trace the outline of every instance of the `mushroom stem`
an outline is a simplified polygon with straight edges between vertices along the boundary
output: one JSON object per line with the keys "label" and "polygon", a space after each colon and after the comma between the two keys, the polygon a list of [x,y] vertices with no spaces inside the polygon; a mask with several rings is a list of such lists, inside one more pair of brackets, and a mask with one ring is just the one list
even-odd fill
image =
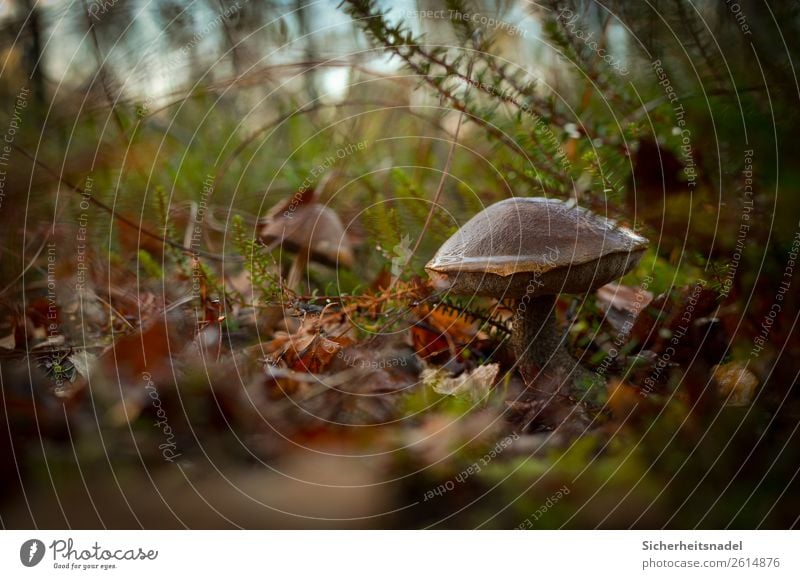
{"label": "mushroom stem", "polygon": [[522,368],[534,365],[542,370],[547,366],[565,361],[562,354],[568,355],[561,346],[555,318],[555,296],[547,295],[538,297],[527,297],[517,301],[517,309],[513,323],[512,345]]}
{"label": "mushroom stem", "polygon": [[287,276],[286,284],[289,289],[294,290],[299,290],[301,281],[308,265],[308,255],[307,250],[303,249],[297,253]]}
{"label": "mushroom stem", "polygon": [[[593,374],[586,370],[571,356],[562,342],[563,334],[558,329],[555,312],[557,296],[545,295],[540,297],[524,298],[517,301],[517,312],[513,322],[511,342],[517,357],[521,374],[526,382],[538,372],[556,379],[537,380],[538,388],[533,390],[534,398],[545,399],[547,412],[543,420],[551,421],[556,428],[581,431],[586,429],[592,422],[585,408],[579,404],[574,405],[556,396],[573,394],[574,386],[585,383],[593,383]],[[571,377],[563,381],[559,378],[567,375]]]}
{"label": "mushroom stem", "polygon": [[524,375],[532,372],[531,366],[535,366],[539,371],[560,370],[572,374],[572,383],[576,384],[593,378],[592,374],[581,366],[569,353],[563,343],[563,334],[558,330],[555,313],[556,295],[544,295],[539,297],[525,298],[517,301],[517,311],[513,325],[511,342]]}

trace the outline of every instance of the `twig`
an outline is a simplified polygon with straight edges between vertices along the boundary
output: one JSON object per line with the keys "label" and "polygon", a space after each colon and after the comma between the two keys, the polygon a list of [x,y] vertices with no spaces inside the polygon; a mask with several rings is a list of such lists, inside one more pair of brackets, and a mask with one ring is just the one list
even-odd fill
{"label": "twig", "polygon": [[92,295],[99,301],[103,304],[109,308],[110,312],[123,321],[131,330],[137,329],[108,301],[104,300],[100,295],[90,289]]}
{"label": "twig", "polygon": [[[49,235],[46,234],[39,248],[18,276],[15,278],[0,291],[0,295],[2,295],[12,287],[15,283],[21,279],[34,264],[50,239]],[[8,249],[3,247],[4,251],[8,251]]]}
{"label": "twig", "polygon": [[[451,165],[454,152],[463,122],[464,112],[462,109],[459,114],[455,132],[451,141],[446,160],[437,189],[434,195],[432,202],[421,231],[417,238],[415,244],[407,258],[402,265],[399,273],[391,283],[388,289],[390,292],[397,282],[402,276],[415,255],[421,244],[422,240],[430,225],[434,213],[438,207],[438,203],[442,193]],[[467,76],[471,76],[473,62],[470,62],[468,67]],[[469,91],[469,84],[466,90]],[[466,92],[465,94],[465,103],[466,101]]]}
{"label": "twig", "polygon": [[126,217],[118,213],[111,207],[93,196],[87,195],[83,188],[70,182],[56,171],[32,155],[27,150],[13,143],[11,146],[33,161],[37,165],[52,175],[60,182],[75,192],[85,196],[88,201],[121,222],[137,230],[143,235],[160,241],[170,246],[178,249],[191,256],[197,255],[216,261],[244,262],[244,257],[233,254],[217,254],[198,249],[187,248],[182,244],[150,231]]}

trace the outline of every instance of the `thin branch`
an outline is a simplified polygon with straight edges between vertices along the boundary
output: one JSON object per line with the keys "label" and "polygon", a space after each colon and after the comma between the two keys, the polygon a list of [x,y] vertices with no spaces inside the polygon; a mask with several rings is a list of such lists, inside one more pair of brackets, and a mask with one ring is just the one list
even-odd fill
{"label": "thin branch", "polygon": [[[399,279],[400,279],[415,255],[430,225],[433,215],[438,207],[438,204],[446,182],[452,162],[454,152],[463,122],[464,117],[464,113],[462,110],[459,114],[455,132],[450,144],[445,164],[443,168],[438,186],[433,198],[423,226],[411,251],[407,258],[404,262],[399,273],[392,282],[389,288],[391,290]],[[473,62],[470,62],[468,69],[467,76],[471,76]]]}
{"label": "thin branch", "polygon": [[11,144],[14,148],[30,159],[37,165],[52,175],[60,182],[75,192],[84,196],[88,201],[124,224],[137,230],[143,235],[157,240],[172,247],[179,249],[187,255],[192,256],[198,255],[212,260],[219,261],[243,262],[244,258],[238,255],[230,254],[217,254],[198,249],[187,248],[183,244],[164,237],[145,228],[117,212],[111,207],[91,195],[87,195],[85,190],[81,187],[72,183],[53,169],[32,155],[27,150],[15,144]]}

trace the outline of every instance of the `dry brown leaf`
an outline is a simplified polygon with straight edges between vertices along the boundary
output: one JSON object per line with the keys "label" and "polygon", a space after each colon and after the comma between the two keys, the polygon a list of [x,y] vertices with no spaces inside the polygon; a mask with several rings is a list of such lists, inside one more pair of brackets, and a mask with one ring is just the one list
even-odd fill
{"label": "dry brown leaf", "polygon": [[596,293],[598,305],[607,315],[607,319],[614,329],[619,331],[625,329],[629,330],[639,314],[653,299],[653,293],[639,287],[631,287],[612,282],[599,288]]}
{"label": "dry brown leaf", "polygon": [[719,393],[725,400],[725,406],[746,406],[750,404],[753,398],[758,382],[757,377],[747,368],[747,364],[737,361],[733,361],[725,364],[718,365],[713,368],[713,375],[718,385]]}
{"label": "dry brown leaf", "polygon": [[441,307],[431,307],[426,305],[415,307],[414,312],[419,321],[411,329],[411,338],[417,355],[426,360],[441,362],[440,356],[451,358],[459,357],[464,348],[468,347],[478,336],[478,324],[467,316],[455,310],[451,310]]}
{"label": "dry brown leaf", "polygon": [[326,370],[343,348],[353,343],[353,340],[345,335],[338,335],[340,328],[336,328],[337,334],[333,337],[326,336],[318,322],[318,317],[306,319],[298,331],[292,335],[283,332],[277,333],[274,339],[263,346],[263,350],[272,364],[282,361],[290,369],[301,372],[320,373]]}

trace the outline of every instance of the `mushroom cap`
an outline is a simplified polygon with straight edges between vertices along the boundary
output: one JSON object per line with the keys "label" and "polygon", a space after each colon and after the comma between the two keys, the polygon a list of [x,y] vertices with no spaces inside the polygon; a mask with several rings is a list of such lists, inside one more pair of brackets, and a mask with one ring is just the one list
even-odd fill
{"label": "mushroom cap", "polygon": [[501,298],[518,298],[524,295],[550,295],[560,293],[584,293],[621,277],[637,263],[648,244],[648,239],[589,211],[556,199],[515,197],[495,203],[473,217],[445,242],[425,268],[437,285],[458,293],[485,295]]}
{"label": "mushroom cap", "polygon": [[285,251],[298,254],[304,251],[309,251],[311,260],[333,267],[340,265],[352,268],[354,261],[351,245],[347,238],[344,227],[338,215],[331,208],[319,203],[311,203],[306,205],[301,205],[292,211],[278,214],[264,225],[259,234],[262,241],[267,244],[280,244]]}

